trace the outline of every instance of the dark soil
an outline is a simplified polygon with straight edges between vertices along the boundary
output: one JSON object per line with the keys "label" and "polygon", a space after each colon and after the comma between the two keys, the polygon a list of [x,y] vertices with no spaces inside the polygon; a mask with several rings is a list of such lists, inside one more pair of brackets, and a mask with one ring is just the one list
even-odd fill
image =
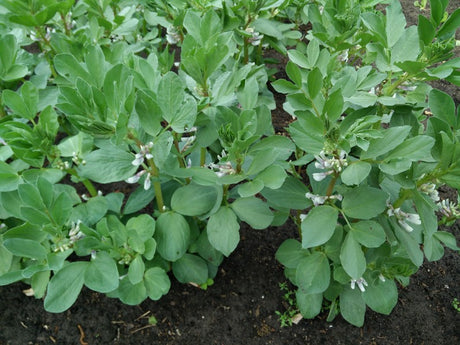
{"label": "dark soil", "polygon": [[[42,300],[26,297],[22,291],[29,287],[21,283],[0,288],[0,345],[58,344],[63,345],[129,344],[186,345],[214,344],[219,345],[297,344],[390,345],[453,345],[460,344],[460,313],[451,306],[454,298],[460,299],[460,254],[447,249],[442,260],[424,264],[418,273],[413,276],[408,287],[400,289],[399,302],[391,314],[386,316],[367,310],[364,328],[357,328],[347,323],[339,316],[331,323],[326,323],[327,311],[313,320],[303,320],[297,325],[282,328],[275,311],[285,312],[286,308],[279,285],[286,281],[282,268],[275,259],[275,251],[285,239],[296,237],[296,231],[290,221],[284,227],[253,231],[243,224],[241,231],[241,241],[237,249],[222,265],[213,285],[206,291],[172,280],[171,292],[159,301],[147,300],[139,306],[128,306],[85,288],[76,303],[63,314],[51,314],[44,311]],[[273,120],[276,132],[283,132],[291,117],[282,111],[283,97],[279,96]],[[459,104],[459,89],[447,83],[439,83],[435,85],[452,95]],[[460,222],[446,230],[452,232],[460,241]],[[413,11],[408,20],[412,25],[418,16]],[[414,0],[402,1],[407,10]],[[455,199],[454,191],[447,191],[448,197]],[[158,321],[156,325],[149,324],[152,316]],[[456,9],[459,1],[451,1]]]}
{"label": "dark soil", "polygon": [[[216,278],[216,283],[205,291],[173,281],[170,293],[158,302],[148,300],[138,306],[127,306],[122,303],[86,289],[71,309],[61,314],[51,314],[44,311],[42,301],[27,297],[21,292],[28,286],[17,284],[0,288],[0,344],[22,345],[35,344],[89,345],[104,344],[144,344],[173,345],[205,344],[226,345],[291,344],[398,345],[402,344],[427,345],[454,345],[460,343],[460,314],[452,306],[453,298],[460,298],[460,254],[447,250],[444,258],[437,262],[425,264],[411,279],[411,284],[406,288],[401,288],[399,301],[391,315],[387,316],[368,311],[364,327],[358,328],[347,323],[339,316],[331,323],[325,322],[326,312],[313,320],[303,320],[296,326],[281,328],[276,311],[284,312],[285,308],[278,284],[285,281],[282,268],[273,257],[277,248],[284,239],[295,236],[295,231],[289,224],[283,227],[257,231],[242,226],[242,240],[236,251],[223,264]],[[152,315],[159,321],[156,326],[149,325],[149,319]],[[450,229],[460,238],[460,228],[458,224]]]}

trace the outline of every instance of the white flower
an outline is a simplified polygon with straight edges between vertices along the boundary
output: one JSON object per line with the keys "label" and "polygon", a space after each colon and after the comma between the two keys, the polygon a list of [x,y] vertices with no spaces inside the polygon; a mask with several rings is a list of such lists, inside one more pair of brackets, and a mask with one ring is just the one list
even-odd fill
{"label": "white flower", "polygon": [[132,165],[136,166],[140,166],[143,163],[144,159],[144,155],[140,153],[138,153],[135,155],[135,159],[132,161]]}
{"label": "white flower", "polygon": [[253,46],[257,46],[260,45],[261,41],[264,36],[264,35],[254,30],[254,28],[249,27],[244,30],[248,33],[252,35],[251,36],[248,40],[248,42],[252,44]]}
{"label": "white flower", "polygon": [[231,163],[232,162],[226,162],[224,163],[216,164],[212,163],[208,165],[209,168],[214,169],[219,169],[216,171],[215,172],[218,177],[222,177],[228,175],[235,174],[236,172]]}
{"label": "white flower", "polygon": [[147,175],[144,181],[144,188],[145,190],[149,190],[151,186],[151,178],[150,180],[151,174],[149,173],[147,173]]}
{"label": "white flower", "polygon": [[137,173],[133,176],[125,180],[125,182],[130,183],[130,184],[138,182],[141,176],[145,173],[146,173],[146,170],[143,170]]}
{"label": "white flower", "polygon": [[440,199],[439,194],[434,183],[424,183],[426,184],[422,184],[418,189],[422,192],[428,195],[434,202],[438,202]]}
{"label": "white flower", "polygon": [[313,173],[312,178],[317,181],[321,181],[327,177],[328,175],[342,171],[343,167],[347,167],[348,163],[346,158],[347,154],[344,150],[340,150],[339,157],[333,156],[329,158],[324,151],[321,151],[320,154],[315,156],[316,161],[314,166],[318,169],[326,170],[327,171],[317,173]]}
{"label": "white flower", "polygon": [[322,205],[328,198],[328,196],[322,196],[314,194],[308,192],[305,196],[313,202],[314,206]]}
{"label": "white flower", "polygon": [[319,182],[320,181],[324,180],[326,177],[332,173],[332,171],[328,171],[330,172],[313,173],[312,176],[314,180]]}
{"label": "white flower", "polygon": [[391,205],[388,200],[387,204],[389,208],[388,208],[387,212],[388,216],[394,216],[397,220],[399,224],[402,228],[408,232],[412,232],[413,231],[413,227],[408,224],[407,222],[409,222],[416,225],[420,225],[421,224],[421,220],[419,215],[415,213],[408,213],[403,211],[399,208],[394,209],[392,205]]}
{"label": "white flower", "polygon": [[368,284],[365,279],[361,277],[357,280],[353,279],[351,280],[350,285],[351,289],[355,289],[355,285],[357,284],[361,292],[363,292],[365,291],[365,287],[363,286],[368,286]]}
{"label": "white flower", "polygon": [[8,145],[4,139],[0,137],[0,144],[7,146]]}
{"label": "white flower", "polygon": [[148,144],[144,145],[140,145],[140,150],[139,152],[135,154],[135,158],[132,162],[132,165],[136,166],[140,166],[144,161],[144,159],[150,159],[154,158],[150,151],[153,146],[153,142],[149,142]]}
{"label": "white flower", "polygon": [[387,281],[386,280],[384,276],[380,273],[379,275],[379,279],[383,282]]}
{"label": "white flower", "polygon": [[440,202],[437,203],[440,212],[445,216],[449,218],[456,218],[460,217],[460,211],[458,205],[452,203],[449,199],[445,199]]}
{"label": "white flower", "polygon": [[176,28],[173,26],[169,26],[167,29],[166,39],[169,44],[177,44],[181,39],[180,35]]}

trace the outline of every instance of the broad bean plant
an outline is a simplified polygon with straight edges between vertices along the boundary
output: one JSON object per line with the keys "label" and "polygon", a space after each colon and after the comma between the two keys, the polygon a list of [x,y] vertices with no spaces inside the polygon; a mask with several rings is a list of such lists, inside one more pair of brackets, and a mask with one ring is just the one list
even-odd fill
{"label": "broad bean plant", "polygon": [[[438,230],[439,224],[451,225],[460,215],[456,200],[441,200],[436,189],[443,184],[460,188],[460,126],[457,107],[450,96],[429,86],[428,81],[442,79],[460,86],[460,59],[452,58],[460,11],[446,14],[447,1],[432,1],[430,17],[420,16],[418,26],[408,27],[398,1],[331,1],[217,0],[213,1],[111,0],[0,0],[0,286],[22,281],[32,286],[27,293],[44,300],[44,309],[50,312],[63,312],[73,305],[84,286],[134,306],[148,298],[157,300],[170,290],[171,278],[206,289],[217,275],[219,266],[238,246],[242,221],[257,230],[293,221],[299,228],[299,238],[287,239],[275,254],[290,281],[297,287],[297,305],[304,318],[313,318],[327,307],[330,321],[339,313],[351,324],[362,326],[366,306],[380,313],[389,314],[397,301],[397,283],[405,285],[424,261],[442,258],[445,246],[458,250],[453,234]],[[286,95],[285,111],[293,117],[285,135],[274,134],[270,113],[276,106],[272,90]],[[267,51],[287,56],[286,79],[276,79]]]}

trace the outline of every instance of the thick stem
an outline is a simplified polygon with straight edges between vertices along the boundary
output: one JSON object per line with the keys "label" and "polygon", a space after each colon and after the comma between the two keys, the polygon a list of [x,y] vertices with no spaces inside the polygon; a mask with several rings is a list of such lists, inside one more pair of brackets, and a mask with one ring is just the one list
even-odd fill
{"label": "thick stem", "polygon": [[326,192],[326,196],[330,197],[331,196],[335,185],[339,175],[336,173],[334,173],[334,175],[331,181],[330,182]]}
{"label": "thick stem", "polygon": [[205,166],[206,160],[206,154],[207,152],[205,147],[201,147],[200,154],[200,166],[203,167]]}
{"label": "thick stem", "polygon": [[[90,180],[86,179],[85,179],[81,181],[89,193],[91,197],[95,197],[99,194],[98,193],[96,189]],[[71,168],[73,169],[68,169],[67,172],[73,176],[80,178],[78,174],[75,169]]]}
{"label": "thick stem", "polygon": [[151,173],[155,180],[153,182],[153,186],[155,194],[155,197],[157,204],[160,213],[163,213],[165,210],[164,201],[162,193],[161,183],[158,179],[159,175],[159,171],[154,162],[153,159],[149,159],[148,162],[151,172]]}

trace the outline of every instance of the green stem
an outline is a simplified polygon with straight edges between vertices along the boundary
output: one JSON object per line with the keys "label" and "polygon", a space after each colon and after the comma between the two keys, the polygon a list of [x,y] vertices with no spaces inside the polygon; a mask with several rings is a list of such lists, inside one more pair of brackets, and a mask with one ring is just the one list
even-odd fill
{"label": "green stem", "polygon": [[203,167],[205,166],[206,160],[206,156],[207,150],[206,152],[206,147],[201,147],[200,152],[200,166]]}
{"label": "green stem", "polygon": [[[86,179],[82,180],[81,181],[89,193],[91,197],[95,197],[99,194],[98,193],[96,189],[90,180]],[[68,169],[67,171],[69,174],[78,178],[80,178],[78,174],[75,169],[71,168],[73,169]]]}
{"label": "green stem", "polygon": [[329,197],[331,196],[335,185],[340,174],[334,173],[334,175],[328,186],[326,193],[326,196]]}
{"label": "green stem", "polygon": [[159,171],[154,162],[153,159],[149,159],[148,162],[151,172],[152,176],[154,177],[153,186],[156,200],[159,211],[161,213],[165,212],[164,200],[163,198],[161,184],[159,180],[158,179],[159,175]]}
{"label": "green stem", "polygon": [[400,193],[400,195],[398,199],[394,202],[393,207],[396,209],[400,207],[401,207],[405,200],[409,198],[411,192],[408,190],[403,189]]}

